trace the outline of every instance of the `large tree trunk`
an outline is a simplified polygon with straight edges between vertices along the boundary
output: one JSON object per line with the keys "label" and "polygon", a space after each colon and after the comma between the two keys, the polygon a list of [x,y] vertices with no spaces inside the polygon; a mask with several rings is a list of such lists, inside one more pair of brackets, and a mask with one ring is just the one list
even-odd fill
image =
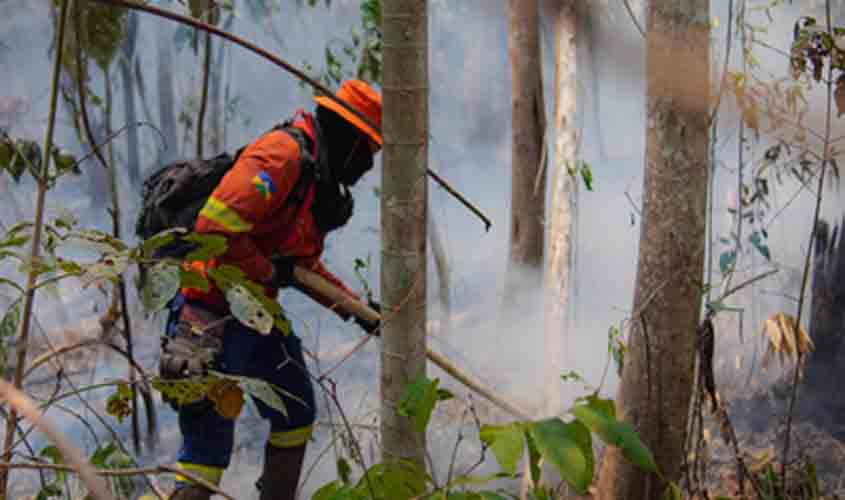
{"label": "large tree trunk", "polygon": [[[515,269],[533,268],[539,281],[540,276],[539,270],[542,266],[543,250],[545,183],[541,162],[545,124],[542,84],[539,32],[538,0],[509,0],[510,48],[510,60],[512,79],[512,186],[510,262]],[[515,283],[522,283],[530,289],[536,289],[540,283],[526,283],[522,280],[511,279],[508,288],[509,292],[514,292]]]}
{"label": "large tree trunk", "polygon": [[404,458],[424,465],[425,435],[416,431],[410,419],[399,415],[397,411],[400,397],[406,386],[426,372],[426,254],[428,109],[427,0],[383,0],[384,68],[383,78],[384,104],[383,126],[385,133],[381,205],[382,233],[382,261],[381,293],[385,312],[382,330],[381,433],[383,459]]}
{"label": "large tree trunk", "polygon": [[[620,417],[632,424],[653,454],[665,480],[676,481],[680,475],[689,403],[692,391],[695,333],[700,314],[705,246],[706,197],[708,182],[709,47],[709,0],[651,0],[647,18],[647,124],[646,165],[643,190],[644,200],[637,275],[629,341],[617,402]],[[609,447],[601,470],[598,494],[599,499],[660,499],[665,487],[657,477],[646,473],[627,462],[618,448]]]}
{"label": "large tree trunk", "polygon": [[561,407],[561,386],[556,382],[563,370],[562,355],[562,336],[569,332],[571,303],[571,273],[574,248],[572,234],[576,211],[576,183],[568,172],[568,166],[576,161],[577,149],[576,124],[577,89],[576,42],[578,11],[575,0],[563,0],[557,15],[555,89],[556,93],[555,128],[556,136],[548,237],[548,264],[546,276],[544,360],[543,381],[546,385],[545,412],[549,415],[559,414]]}

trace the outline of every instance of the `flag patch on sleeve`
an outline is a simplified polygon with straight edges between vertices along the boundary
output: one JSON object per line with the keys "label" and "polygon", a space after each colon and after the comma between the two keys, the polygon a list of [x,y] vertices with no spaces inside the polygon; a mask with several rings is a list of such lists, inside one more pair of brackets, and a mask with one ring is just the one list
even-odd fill
{"label": "flag patch on sleeve", "polygon": [[261,171],[252,178],[252,183],[262,196],[266,202],[271,201],[272,195],[276,192],[276,188],[270,176],[265,171]]}

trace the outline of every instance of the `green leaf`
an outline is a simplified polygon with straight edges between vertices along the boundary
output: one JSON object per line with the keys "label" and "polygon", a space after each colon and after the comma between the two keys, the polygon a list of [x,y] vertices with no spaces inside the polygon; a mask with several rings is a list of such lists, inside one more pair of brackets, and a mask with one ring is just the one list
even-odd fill
{"label": "green leaf", "polygon": [[180,288],[182,271],[181,266],[171,262],[162,261],[155,264],[149,271],[149,278],[145,281],[145,285],[142,291],[141,298],[144,305],[149,311],[154,312],[163,309],[172,298],[178,293]]}
{"label": "green leaf", "polygon": [[185,269],[181,266],[179,267],[180,275],[180,282],[182,287],[199,289],[207,293],[210,289],[210,284],[208,280],[195,270],[191,269]]}
{"label": "green leaf", "polygon": [[107,462],[112,455],[117,451],[117,447],[114,442],[109,442],[108,444],[98,447],[93,454],[90,460],[91,464],[98,468],[103,468],[107,466]]}
{"label": "green leaf", "polygon": [[254,398],[261,401],[284,416],[288,417],[288,411],[286,406],[280,395],[283,394],[290,399],[294,400],[296,404],[306,404],[302,399],[272,384],[263,380],[249,377],[238,376],[214,371],[208,371],[211,374],[218,377],[231,379],[236,381],[244,392]]}
{"label": "green leaf", "polygon": [[355,492],[354,488],[342,484],[338,481],[333,481],[321,487],[313,493],[312,500],[351,500],[360,498]]}
{"label": "green leaf", "polygon": [[584,383],[586,382],[582,375],[575,371],[570,371],[564,373],[560,375],[561,379],[565,382],[573,382]]}
{"label": "green leaf", "polygon": [[439,379],[429,379],[424,375],[422,375],[406,387],[401,395],[398,407],[398,414],[402,416],[411,418],[416,431],[422,433],[424,433],[434,408],[438,399],[438,390]]}
{"label": "green leaf", "polygon": [[769,247],[764,242],[760,232],[754,231],[749,238],[749,240],[752,244],[765,259],[771,261],[771,253]]}
{"label": "green leaf", "polygon": [[290,324],[285,316],[281,307],[277,301],[269,298],[265,294],[262,286],[250,281],[242,270],[232,265],[225,264],[208,271],[209,276],[218,287],[225,292],[235,286],[240,286],[249,292],[253,299],[262,305],[264,311],[271,316],[273,325],[284,335],[290,334]]}
{"label": "green leaf", "polygon": [[344,484],[349,484],[351,476],[351,468],[347,460],[343,457],[339,457],[336,463],[338,475]]}
{"label": "green leaf", "polygon": [[480,491],[479,494],[483,500],[507,500],[505,497],[496,492],[490,491]]}
{"label": "green leaf", "polygon": [[671,481],[667,486],[664,492],[663,497],[664,500],[682,500],[683,498],[681,491],[677,484]]}
{"label": "green leaf", "polygon": [[525,432],[524,434],[529,456],[529,468],[532,481],[536,484],[539,483],[541,475],[540,460],[542,456],[537,445],[532,433],[530,432]]}
{"label": "green leaf", "polygon": [[736,251],[732,250],[729,250],[724,252],[720,255],[719,260],[720,271],[722,274],[726,274],[733,269],[736,261]]}
{"label": "green leaf", "polygon": [[18,331],[21,311],[21,305],[19,300],[16,300],[8,309],[0,322],[0,340],[14,338]]}
{"label": "green leaf", "polygon": [[189,253],[184,259],[191,261],[207,261],[225,254],[228,246],[226,237],[214,234],[199,234],[193,233],[182,238],[186,241],[198,244],[199,248]]}
{"label": "green leaf", "polygon": [[266,312],[262,305],[246,288],[241,285],[235,285],[226,290],[225,295],[233,316],[244,325],[264,335],[268,335],[272,331],[274,324],[272,316]]}
{"label": "green leaf", "polygon": [[63,456],[61,452],[55,445],[49,445],[44,448],[40,451],[40,456],[48,459],[54,464],[64,464]]}
{"label": "green leaf", "polygon": [[431,480],[424,468],[414,462],[405,460],[392,460],[372,466],[358,482],[355,489],[360,493],[370,499],[371,486],[375,498],[387,500],[409,500],[423,494],[426,489],[426,483]]}
{"label": "green leaf", "polygon": [[616,410],[614,401],[611,399],[604,399],[599,397],[595,394],[592,394],[583,399],[585,404],[596,411],[601,413],[612,419],[616,419]]}
{"label": "green leaf", "polygon": [[537,422],[530,426],[529,430],[541,455],[556,467],[561,476],[566,482],[580,493],[585,494],[592,481],[594,470],[592,443],[589,430],[579,422],[565,423],[557,417]]}
{"label": "green leaf", "polygon": [[628,423],[619,421],[598,410],[591,406],[585,405],[576,405],[571,411],[574,416],[591,431],[596,433],[606,444],[620,448],[626,459],[635,465],[648,472],[657,473],[658,469],[651,452],[642,442],[633,428]]}
{"label": "green leaf", "polygon": [[524,452],[524,426],[520,423],[511,423],[506,425],[482,425],[480,429],[480,439],[490,447],[500,466],[503,471],[510,475],[516,474],[516,468]]}
{"label": "green leaf", "polygon": [[186,232],[180,228],[175,229],[166,230],[152,236],[144,241],[141,246],[142,253],[145,257],[150,258],[156,250],[169,244],[175,240],[177,235]]}
{"label": "green leaf", "polygon": [[593,177],[591,169],[590,164],[586,162],[581,162],[581,168],[580,170],[583,181],[588,191],[593,191]]}
{"label": "green leaf", "polygon": [[63,497],[64,493],[61,486],[61,482],[57,480],[56,482],[44,486],[39,492],[35,498],[35,500],[46,500],[50,498],[59,497]]}

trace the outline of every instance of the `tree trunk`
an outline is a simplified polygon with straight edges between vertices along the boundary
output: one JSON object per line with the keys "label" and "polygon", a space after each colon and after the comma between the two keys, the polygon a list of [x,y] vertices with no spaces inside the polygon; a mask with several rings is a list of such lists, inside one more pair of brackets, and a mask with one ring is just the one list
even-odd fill
{"label": "tree trunk", "polygon": [[571,303],[571,275],[573,255],[573,225],[576,215],[576,183],[568,172],[569,168],[577,158],[576,116],[577,96],[576,36],[577,32],[577,11],[576,0],[564,0],[557,15],[555,88],[556,92],[555,127],[556,136],[548,240],[548,264],[546,278],[546,297],[543,383],[547,389],[545,401],[547,415],[557,415],[561,409],[561,386],[558,379],[563,370],[562,355],[562,337],[569,331]]}
{"label": "tree trunk", "polygon": [[[538,269],[542,267],[544,221],[545,183],[541,162],[545,124],[542,84],[539,32],[538,0],[509,0],[510,50],[510,60],[512,79],[512,191],[510,262],[517,268]],[[512,292],[515,280],[511,278],[508,290]],[[530,289],[537,289],[538,283],[526,284]]]}
{"label": "tree trunk", "polygon": [[139,146],[138,129],[135,125],[137,117],[135,98],[135,79],[133,73],[133,66],[138,30],[138,12],[128,12],[127,17],[127,25],[126,38],[122,46],[122,56],[119,62],[119,66],[123,88],[123,99],[126,124],[130,127],[126,130],[127,146],[127,169],[131,186],[139,186],[141,178],[139,159]]}
{"label": "tree trunk", "polygon": [[384,66],[383,80],[384,100],[383,128],[385,132],[381,205],[382,231],[382,263],[381,292],[383,305],[381,394],[382,398],[381,431],[383,459],[402,458],[424,463],[425,435],[414,430],[411,420],[397,413],[399,399],[406,386],[426,372],[426,254],[428,109],[427,0],[383,0]]}
{"label": "tree trunk", "polygon": [[[617,401],[618,414],[633,426],[652,452],[666,481],[679,480],[693,376],[693,361],[696,327],[700,316],[705,245],[706,197],[709,169],[708,162],[709,62],[709,0],[652,0],[647,17],[647,124],[646,165],[643,190],[644,199],[638,263],[629,345]],[[608,447],[603,464],[598,489],[598,499],[660,499],[666,487],[655,475],[648,474],[626,462],[618,448]]]}
{"label": "tree trunk", "polygon": [[178,140],[175,113],[174,80],[173,72],[171,31],[161,23],[159,27],[159,31],[157,51],[158,55],[158,72],[157,76],[160,130],[163,136],[164,148],[160,153],[160,163],[168,163],[177,157]]}

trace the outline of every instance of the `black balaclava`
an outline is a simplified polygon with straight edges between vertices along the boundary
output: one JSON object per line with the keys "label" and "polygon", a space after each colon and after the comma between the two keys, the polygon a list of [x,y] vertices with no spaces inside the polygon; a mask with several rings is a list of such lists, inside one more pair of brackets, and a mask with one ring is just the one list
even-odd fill
{"label": "black balaclava", "polygon": [[373,167],[373,154],[370,150],[369,142],[366,136],[356,127],[335,112],[322,106],[318,106],[316,110],[316,117],[327,145],[323,151],[327,151],[329,168],[334,179],[345,186],[354,186],[363,175]]}

